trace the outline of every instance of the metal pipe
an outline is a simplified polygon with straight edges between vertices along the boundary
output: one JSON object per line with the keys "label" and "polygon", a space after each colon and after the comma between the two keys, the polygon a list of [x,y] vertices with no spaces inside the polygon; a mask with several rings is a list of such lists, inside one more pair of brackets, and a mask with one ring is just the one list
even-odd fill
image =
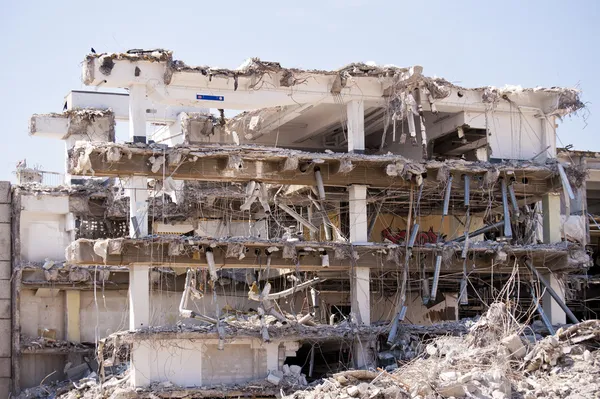
{"label": "metal pipe", "polygon": [[399,321],[403,321],[405,318],[407,311],[407,307],[405,304],[401,309],[399,313],[398,318]]}
{"label": "metal pipe", "polygon": [[320,319],[320,313],[318,314],[320,307],[320,296],[318,291],[313,287],[310,288],[310,289],[312,305],[313,305],[313,310],[318,319]]}
{"label": "metal pipe", "polygon": [[447,184],[445,192],[443,210],[442,215],[444,216],[448,216],[450,198],[452,185],[453,178],[454,177],[450,174],[447,181]]}
{"label": "metal pipe", "polygon": [[388,345],[393,345],[393,343],[397,334],[399,323],[402,315],[402,320],[407,312],[405,310],[403,314],[403,311],[405,307],[404,305],[394,318],[394,320],[392,326],[388,335],[388,339],[387,340]]}
{"label": "metal pipe", "polygon": [[211,281],[215,282],[218,278],[217,271],[214,259],[214,255],[212,250],[211,248],[207,248],[205,252],[207,262]]}
{"label": "metal pipe", "polygon": [[502,199],[504,218],[504,237],[512,237],[512,230],[510,220],[509,206],[508,201],[506,180],[502,177],[501,182]]}
{"label": "metal pipe", "polygon": [[[497,230],[503,226],[505,221],[501,221],[485,227],[484,227],[468,234],[469,237],[472,238],[477,236],[488,232],[493,230]],[[466,235],[454,239],[450,241],[453,242],[460,242],[466,239]]]}
{"label": "metal pipe", "polygon": [[432,302],[435,301],[437,293],[438,286],[441,268],[442,258],[441,254],[436,256],[436,261],[433,280],[432,285],[430,296]]}
{"label": "metal pipe", "polygon": [[469,237],[470,239],[469,233],[471,221],[470,211],[470,207],[466,213],[466,218],[464,238],[464,246],[461,255],[462,258],[465,259],[467,258],[469,245]]}
{"label": "metal pipe", "polygon": [[313,344],[311,348],[310,361],[309,367],[309,371],[308,376],[311,377],[313,376],[314,367],[315,359],[315,345]]}
{"label": "metal pipe", "polygon": [[548,330],[551,335],[555,335],[555,331],[550,321],[544,311],[541,303],[535,294],[534,288],[532,283],[531,289],[531,293],[532,299],[536,304],[536,308],[542,320],[542,321]]}
{"label": "metal pipe", "polygon": [[464,177],[464,191],[465,189],[464,196],[464,206],[469,208],[470,204],[470,176],[468,175],[463,175]]}
{"label": "metal pipe", "polygon": [[525,264],[532,273],[545,288],[552,297],[566,314],[573,323],[579,323],[579,321],[572,312],[566,305],[561,298],[551,286],[549,282],[539,272],[532,263],[531,260],[526,258],[524,261]]}
{"label": "metal pipe", "polygon": [[423,260],[421,263],[420,271],[421,289],[421,293],[422,303],[425,305],[429,302],[430,298],[429,284],[429,280],[426,276],[425,265]]}
{"label": "metal pipe", "polygon": [[324,184],[320,170],[320,168],[316,167],[315,166],[314,172],[319,198],[321,200],[326,200]]}
{"label": "metal pipe", "polygon": [[508,187],[510,197],[514,212],[515,212],[515,216],[517,216],[518,217],[520,213],[519,208],[518,201],[517,201],[514,189],[514,184],[509,184]]}
{"label": "metal pipe", "polygon": [[313,315],[309,313],[302,317],[298,320],[298,324],[305,325],[313,325],[316,323],[312,323],[313,317]]}
{"label": "metal pipe", "polygon": [[575,196],[563,166],[561,163],[557,163],[559,173],[562,180],[563,185],[566,189],[568,193],[570,199],[573,200],[575,199]]}
{"label": "metal pipe", "polygon": [[411,229],[411,234],[408,243],[408,248],[413,248],[419,229],[419,224],[414,224],[412,230]]}
{"label": "metal pipe", "polygon": [[291,216],[297,221],[312,232],[315,233],[318,231],[318,228],[311,223],[296,212],[291,208],[284,204],[279,202],[277,205],[281,209]]}
{"label": "metal pipe", "polygon": [[468,304],[467,287],[467,277],[463,276],[462,280],[461,278],[460,289],[459,304],[464,305]]}
{"label": "metal pipe", "polygon": [[192,278],[191,276],[193,272],[190,268],[186,275],[185,288],[180,301],[179,308],[179,313],[181,317],[188,318],[192,318],[208,322],[214,324],[218,324],[218,320],[207,316],[198,314],[193,311],[187,309],[188,300],[191,287]]}

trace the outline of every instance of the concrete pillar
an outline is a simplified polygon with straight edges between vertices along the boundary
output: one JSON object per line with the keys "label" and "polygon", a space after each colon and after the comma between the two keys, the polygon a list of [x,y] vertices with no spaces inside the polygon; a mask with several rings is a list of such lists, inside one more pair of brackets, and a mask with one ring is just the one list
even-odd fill
{"label": "concrete pillar", "polygon": [[267,368],[267,372],[279,370],[279,342],[275,343],[271,342],[272,343],[266,343],[264,344],[266,351]]}
{"label": "concrete pillar", "polygon": [[[558,304],[546,290],[542,298],[542,307],[545,313],[553,325],[560,324],[566,324],[567,319],[565,313]],[[561,298],[564,303],[565,300],[565,292],[560,280],[553,273],[547,272],[544,276],[550,284],[551,286]]]}
{"label": "concrete pillar", "polygon": [[80,343],[81,341],[80,314],[81,299],[80,298],[80,290],[66,290],[65,300],[66,298],[66,316],[65,314],[66,322],[66,340],[71,342]]}
{"label": "concrete pillar", "polygon": [[367,208],[367,203],[366,199],[367,191],[367,186],[363,185],[353,185],[348,188],[349,196],[349,215],[350,241],[353,243],[363,242],[368,242],[368,231]]}
{"label": "concrete pillar", "polygon": [[131,265],[129,271],[129,318],[129,329],[132,331],[140,328],[149,327],[150,315],[150,285],[149,274],[150,266],[144,265]]}
{"label": "concrete pillar", "polygon": [[[349,187],[349,216],[350,242],[355,243],[361,243],[368,242],[368,236],[367,205],[366,200],[367,188],[363,185],[353,185]],[[352,311],[358,322],[366,325],[370,325],[370,272],[368,267],[353,267],[351,294],[351,305]]]}
{"label": "concrete pillar", "polygon": [[130,140],[133,142],[146,142],[146,111],[145,107],[146,91],[145,85],[136,84],[129,87],[129,126]]}
{"label": "concrete pillar", "polygon": [[348,152],[363,153],[365,148],[364,116],[364,102],[355,100],[347,103],[348,137]]}
{"label": "concrete pillar", "polygon": [[148,235],[148,199],[147,178],[143,176],[131,176],[126,183],[126,194],[130,199],[130,212],[129,229],[130,237],[136,237],[136,227],[131,218],[135,217],[137,221],[138,237],[143,237]]}
{"label": "concrete pillar", "polygon": [[542,197],[543,221],[543,243],[550,244],[562,242],[561,231],[561,213],[560,194],[556,193],[548,193]]}

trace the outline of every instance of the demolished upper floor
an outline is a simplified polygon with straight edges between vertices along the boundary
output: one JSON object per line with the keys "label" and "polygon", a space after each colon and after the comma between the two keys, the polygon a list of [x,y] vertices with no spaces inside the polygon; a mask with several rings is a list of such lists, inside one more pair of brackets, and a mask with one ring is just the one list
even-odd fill
{"label": "demolished upper floor", "polygon": [[[89,54],[83,62],[83,81],[88,86],[103,89],[127,89],[130,93],[72,92],[66,98],[64,115],[37,115],[32,118],[31,134],[67,139],[69,148],[78,140],[93,141],[114,141],[114,120],[127,120],[139,130],[139,118],[155,127],[148,129],[147,139],[133,135],[130,140],[137,143],[153,141],[164,145],[253,144],[321,152],[325,149],[336,152],[364,152],[368,154],[393,154],[417,161],[432,159],[461,159],[477,161],[518,160],[543,161],[556,155],[555,131],[556,119],[575,112],[584,106],[576,89],[546,88],[523,89],[519,86],[467,88],[457,86],[444,79],[427,77],[419,65],[406,68],[356,63],[331,71],[281,67],[279,63],[250,59],[235,70],[205,66],[193,67],[173,58],[172,52],[164,50],[131,50],[125,53]],[[85,116],[84,108],[100,108]]]}

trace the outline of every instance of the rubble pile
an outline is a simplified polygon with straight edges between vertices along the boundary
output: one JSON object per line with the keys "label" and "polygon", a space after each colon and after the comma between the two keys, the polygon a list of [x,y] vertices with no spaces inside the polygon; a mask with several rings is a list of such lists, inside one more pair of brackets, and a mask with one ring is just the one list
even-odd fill
{"label": "rubble pile", "polygon": [[471,327],[469,333],[461,337],[440,337],[427,344],[422,355],[391,372],[381,369],[377,371],[359,370],[339,373],[306,390],[291,393],[286,397],[291,399],[364,398],[413,398],[428,399],[469,397],[490,399],[519,398],[529,399],[538,398],[587,398],[600,397],[600,384],[597,380],[600,370],[600,353],[597,349],[600,341],[600,320],[588,321],[560,330],[554,335],[530,344],[520,336],[525,330],[511,315],[504,304],[495,302],[484,316]]}
{"label": "rubble pile", "polygon": [[274,385],[281,385],[291,387],[304,386],[308,385],[305,374],[301,373],[302,367],[297,365],[289,365],[285,364],[281,370],[277,370],[271,371],[267,377],[267,381]]}
{"label": "rubble pile", "polygon": [[[281,370],[271,371],[265,379],[241,385],[183,388],[167,382],[136,390],[130,387],[127,360],[101,369],[98,373],[90,370],[80,381],[65,381],[28,389],[21,394],[21,398],[56,397],[66,398],[185,397],[208,397],[212,395],[244,395],[260,393],[265,396],[285,395],[289,399],[332,399],[336,398],[401,399],[405,398],[418,399],[465,398],[500,399],[567,398],[576,399],[600,397],[600,350],[600,320],[592,320],[559,329],[556,334],[540,339],[538,334],[526,335],[532,329],[517,322],[505,304],[495,302],[479,320],[455,325],[451,322],[447,335],[439,335],[440,326],[408,326],[399,334],[394,346],[388,351],[380,353],[379,360],[393,355],[394,367],[363,370],[347,370],[309,384],[300,366],[284,365]],[[322,328],[338,334],[345,326],[314,327],[298,325],[291,330],[304,333]],[[429,341],[424,336],[438,336]],[[403,352],[400,357],[395,351]]]}

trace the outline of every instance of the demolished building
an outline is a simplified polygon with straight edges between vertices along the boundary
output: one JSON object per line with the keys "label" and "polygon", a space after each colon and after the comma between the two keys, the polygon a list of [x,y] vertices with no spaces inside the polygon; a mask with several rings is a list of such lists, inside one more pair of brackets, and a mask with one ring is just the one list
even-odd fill
{"label": "demolished building", "polygon": [[[4,281],[13,280],[5,315],[10,343],[1,354],[11,365],[2,377],[11,383],[12,394],[43,395],[30,389],[41,384],[95,375],[101,382],[127,369],[127,385],[145,393],[160,384],[161,390],[180,389],[195,397],[280,395],[282,386],[296,391],[311,382],[348,369],[390,368],[421,355],[425,338],[467,332],[460,319],[481,315],[497,300],[507,301],[519,322],[540,320],[547,335],[563,324],[594,318],[598,307],[580,294],[596,280],[586,272],[592,263],[587,251],[590,241],[586,164],[574,161],[574,152],[556,152],[556,120],[584,107],[575,89],[465,88],[423,74],[423,68],[352,64],[335,71],[289,69],[253,58],[235,70],[188,66],[163,50],[133,50],[126,53],[89,54],[83,62],[83,81],[88,87],[127,89],[128,94],[76,90],[67,95],[64,113],[33,115],[29,134],[65,140],[67,184],[52,188],[33,181],[3,188],[7,244]],[[115,133],[117,121],[129,122],[129,140],[118,144]]]}

